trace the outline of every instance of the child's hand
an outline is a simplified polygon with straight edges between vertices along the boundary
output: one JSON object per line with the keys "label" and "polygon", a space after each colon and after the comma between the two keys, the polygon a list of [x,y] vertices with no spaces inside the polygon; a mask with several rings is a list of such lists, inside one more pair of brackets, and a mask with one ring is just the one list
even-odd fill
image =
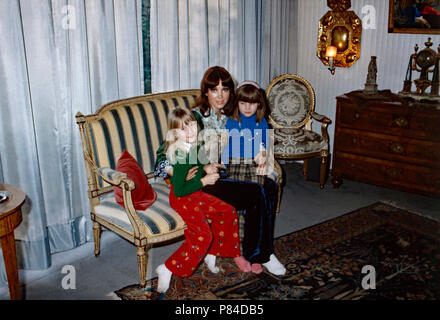
{"label": "child's hand", "polygon": [[203,186],[210,185],[212,185],[216,183],[216,182],[219,178],[220,177],[218,173],[213,173],[215,174],[209,174],[207,175],[203,178],[201,180]]}

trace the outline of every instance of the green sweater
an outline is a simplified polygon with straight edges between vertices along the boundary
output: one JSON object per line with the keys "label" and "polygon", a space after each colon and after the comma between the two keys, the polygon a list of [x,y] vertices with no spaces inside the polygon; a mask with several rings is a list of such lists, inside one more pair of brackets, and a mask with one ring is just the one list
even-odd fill
{"label": "green sweater", "polygon": [[[200,190],[203,186],[201,179],[205,176],[205,172],[203,168],[205,164],[202,164],[197,156],[199,151],[199,146],[195,147],[192,147],[188,153],[181,150],[176,150],[176,163],[172,164],[173,170],[173,176],[169,178],[171,183],[172,183],[175,196],[180,197],[186,196],[196,191]],[[188,181],[186,180],[186,176],[189,170],[197,164],[198,167],[195,177]],[[197,163],[190,163],[190,158],[192,159],[197,158]],[[195,158],[193,152],[197,152]]]}

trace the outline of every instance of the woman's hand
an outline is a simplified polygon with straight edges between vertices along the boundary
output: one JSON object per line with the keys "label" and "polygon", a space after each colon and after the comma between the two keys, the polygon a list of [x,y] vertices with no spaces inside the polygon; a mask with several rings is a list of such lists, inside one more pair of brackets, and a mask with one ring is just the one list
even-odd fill
{"label": "woman's hand", "polygon": [[191,168],[188,172],[186,176],[186,181],[188,181],[194,178],[198,169],[198,166],[195,166]]}
{"label": "woman's hand", "polygon": [[211,164],[208,164],[203,167],[205,172],[208,174],[211,174],[218,173],[218,167],[222,165],[221,164],[215,163]]}
{"label": "woman's hand", "polygon": [[216,182],[219,178],[220,177],[218,173],[212,173],[214,174],[209,174],[202,178],[201,181],[203,186],[210,185],[212,185],[216,183]]}

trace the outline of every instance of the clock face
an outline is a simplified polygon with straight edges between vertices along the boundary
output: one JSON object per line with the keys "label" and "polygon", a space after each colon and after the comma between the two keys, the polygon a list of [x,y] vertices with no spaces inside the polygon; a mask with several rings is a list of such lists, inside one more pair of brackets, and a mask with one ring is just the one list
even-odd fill
{"label": "clock face", "polygon": [[434,65],[435,63],[435,52],[431,50],[427,50],[425,49],[418,53],[416,58],[416,62],[421,68],[425,69],[430,67]]}

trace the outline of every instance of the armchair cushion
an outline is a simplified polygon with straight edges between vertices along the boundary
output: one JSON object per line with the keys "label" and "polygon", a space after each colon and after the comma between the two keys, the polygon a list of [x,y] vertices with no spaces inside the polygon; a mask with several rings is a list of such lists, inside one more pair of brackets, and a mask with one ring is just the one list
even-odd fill
{"label": "armchair cushion", "polygon": [[275,142],[274,149],[274,155],[298,155],[308,153],[317,152],[328,149],[328,143],[324,140],[322,136],[312,131],[304,129],[295,129],[284,128],[280,129],[274,129]]}
{"label": "armchair cushion", "polygon": [[[135,183],[135,189],[131,193],[133,205],[136,210],[144,210],[148,208],[155,201],[157,196],[155,192],[149,183],[143,171],[140,167],[136,160],[130,154],[126,149],[124,151],[117,163],[116,171],[121,172],[127,174],[127,177]],[[125,208],[124,204],[123,193],[122,189],[120,187],[114,186],[115,201],[124,208]]]}

